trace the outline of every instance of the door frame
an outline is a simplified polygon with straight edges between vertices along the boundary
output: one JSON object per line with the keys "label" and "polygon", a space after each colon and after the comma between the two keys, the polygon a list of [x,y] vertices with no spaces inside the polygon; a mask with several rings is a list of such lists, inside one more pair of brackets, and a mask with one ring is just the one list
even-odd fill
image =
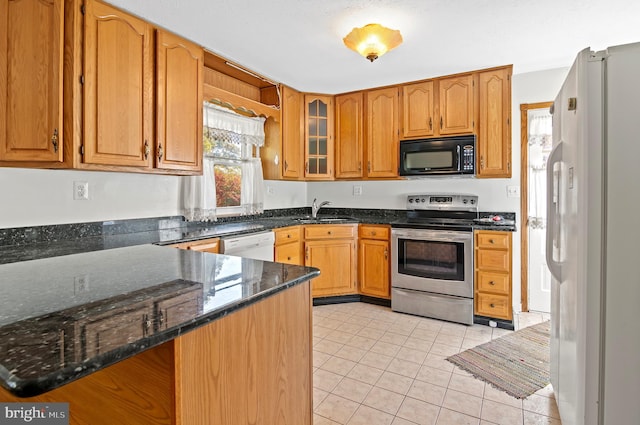
{"label": "door frame", "polygon": [[520,187],[521,199],[521,221],[520,225],[521,231],[521,306],[522,312],[529,312],[528,303],[528,161],[528,111],[534,109],[542,109],[551,107],[554,102],[537,102],[539,103],[520,104],[520,108],[521,114],[520,118],[521,126],[521,183]]}

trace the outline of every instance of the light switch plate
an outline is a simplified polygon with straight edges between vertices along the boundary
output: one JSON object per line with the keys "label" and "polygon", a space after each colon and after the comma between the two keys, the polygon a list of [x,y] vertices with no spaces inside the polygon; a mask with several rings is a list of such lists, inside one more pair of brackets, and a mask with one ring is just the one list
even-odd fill
{"label": "light switch plate", "polygon": [[518,186],[513,185],[511,186],[507,186],[507,197],[512,198],[519,198],[520,196],[520,187]]}
{"label": "light switch plate", "polygon": [[362,194],[362,186],[360,185],[354,185],[353,188],[353,196],[361,196]]}

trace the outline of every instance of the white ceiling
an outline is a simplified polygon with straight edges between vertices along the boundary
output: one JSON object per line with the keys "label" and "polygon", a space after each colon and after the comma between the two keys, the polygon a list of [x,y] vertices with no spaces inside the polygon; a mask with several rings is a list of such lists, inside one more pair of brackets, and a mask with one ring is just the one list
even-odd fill
{"label": "white ceiling", "polygon": [[[266,0],[108,0],[113,4],[119,6],[203,45],[208,49],[278,82],[282,82],[302,91],[332,94],[508,64],[514,64],[514,74],[570,66],[578,51],[586,47],[601,50],[611,45],[640,41],[640,2],[636,0]],[[345,47],[341,40],[351,29],[374,21],[401,31],[405,43],[372,63]]]}

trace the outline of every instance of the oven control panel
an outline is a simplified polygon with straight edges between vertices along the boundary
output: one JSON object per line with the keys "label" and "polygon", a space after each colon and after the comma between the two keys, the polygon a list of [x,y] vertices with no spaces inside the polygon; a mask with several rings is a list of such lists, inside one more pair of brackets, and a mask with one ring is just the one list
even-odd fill
{"label": "oven control panel", "polygon": [[407,200],[407,209],[412,210],[439,210],[462,211],[477,211],[478,196],[469,194],[426,194],[408,195]]}

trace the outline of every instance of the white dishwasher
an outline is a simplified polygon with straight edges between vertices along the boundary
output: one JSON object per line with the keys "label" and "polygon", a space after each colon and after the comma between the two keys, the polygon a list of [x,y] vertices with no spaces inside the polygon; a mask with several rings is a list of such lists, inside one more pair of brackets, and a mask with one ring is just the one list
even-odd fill
{"label": "white dishwasher", "polygon": [[221,239],[221,253],[223,254],[267,261],[274,261],[274,247],[275,237],[273,231],[264,232],[239,235]]}

